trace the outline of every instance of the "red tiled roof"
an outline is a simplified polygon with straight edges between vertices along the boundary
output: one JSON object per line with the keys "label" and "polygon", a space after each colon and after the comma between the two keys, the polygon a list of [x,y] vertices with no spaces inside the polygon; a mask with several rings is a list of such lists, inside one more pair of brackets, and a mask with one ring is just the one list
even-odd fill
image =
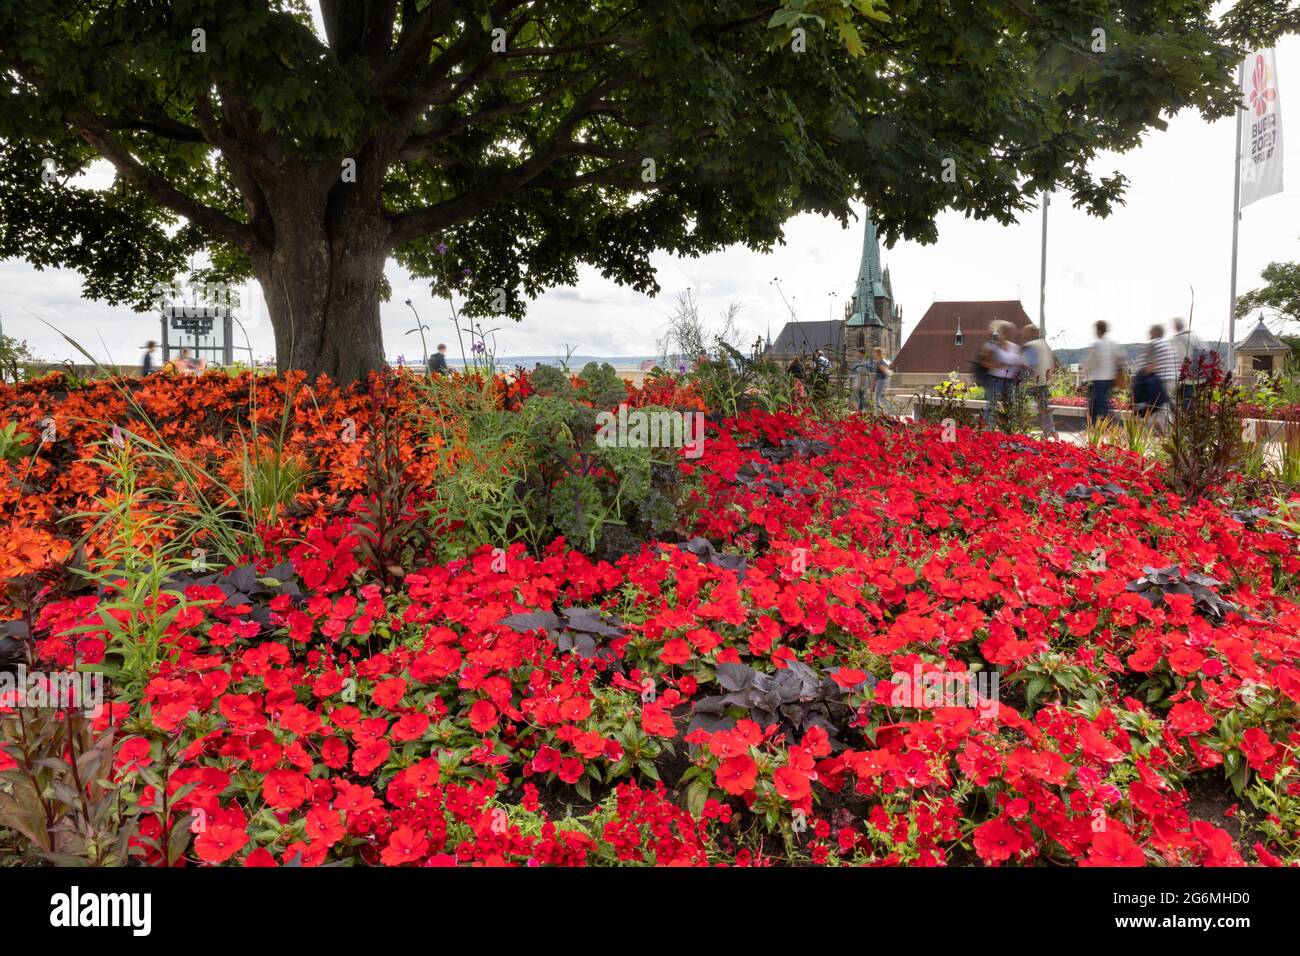
{"label": "red tiled roof", "polygon": [[[996,319],[1008,320],[1018,329],[1031,321],[1019,300],[995,301],[933,302],[916,328],[908,336],[893,365],[896,372],[913,373],[968,373],[980,346],[990,338],[988,325]],[[961,347],[954,344],[959,317],[963,338]]]}

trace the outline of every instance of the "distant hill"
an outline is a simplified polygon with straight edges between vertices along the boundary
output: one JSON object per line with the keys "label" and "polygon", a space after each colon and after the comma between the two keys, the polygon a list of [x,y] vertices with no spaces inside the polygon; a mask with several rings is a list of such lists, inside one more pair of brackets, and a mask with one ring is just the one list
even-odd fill
{"label": "distant hill", "polygon": [[[568,359],[569,369],[576,371],[589,362],[608,363],[616,369],[637,369],[642,361],[656,358],[651,356],[596,356],[575,354]],[[509,369],[518,366],[531,368],[538,364],[560,366],[564,361],[564,355],[526,355],[496,356],[497,367]],[[449,348],[447,358],[448,365],[458,367],[463,363],[459,355],[453,356]],[[413,358],[408,355],[405,363],[419,365],[420,359],[418,355]]]}
{"label": "distant hill", "polygon": [[[1066,367],[1077,364],[1083,364],[1090,347],[1081,348],[1057,348],[1053,350],[1059,364]],[[1135,363],[1147,345],[1146,341],[1138,343],[1127,343],[1120,345],[1126,352],[1130,364]],[[1203,347],[1217,351],[1225,362],[1227,357],[1227,348],[1226,343],[1216,342],[1203,343]]]}

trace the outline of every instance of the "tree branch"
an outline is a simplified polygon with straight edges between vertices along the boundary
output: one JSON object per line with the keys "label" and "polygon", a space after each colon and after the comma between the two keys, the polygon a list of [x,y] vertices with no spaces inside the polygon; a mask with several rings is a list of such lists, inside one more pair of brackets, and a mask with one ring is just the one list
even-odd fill
{"label": "tree branch", "polygon": [[205,141],[201,131],[181,122],[165,117],[155,117],[153,118],[105,119],[102,126],[106,129],[144,132],[177,141],[201,143]]}
{"label": "tree branch", "polygon": [[258,251],[259,242],[253,230],[247,225],[186,195],[164,179],[148,169],[89,112],[79,111],[71,117],[79,132],[87,142],[114,165],[121,175],[153,200],[190,220],[197,225],[229,241],[251,256]]}
{"label": "tree branch", "polygon": [[463,220],[524,187],[562,157],[576,152],[586,144],[573,144],[569,135],[582,119],[602,109],[603,97],[632,77],[616,77],[593,88],[579,100],[559,124],[549,140],[529,158],[513,168],[503,171],[455,198],[429,206],[390,216],[392,241],[397,245]]}

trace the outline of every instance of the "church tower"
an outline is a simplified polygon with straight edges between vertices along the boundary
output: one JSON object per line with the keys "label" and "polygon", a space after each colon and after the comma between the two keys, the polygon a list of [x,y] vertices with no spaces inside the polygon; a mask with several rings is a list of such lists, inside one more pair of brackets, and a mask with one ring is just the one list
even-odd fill
{"label": "church tower", "polygon": [[864,239],[858,274],[853,295],[845,310],[845,343],[851,352],[862,349],[868,352],[875,346],[883,347],[888,358],[898,351],[901,338],[901,311],[894,303],[891,283],[888,270],[882,269],[878,232],[869,208],[866,212]]}

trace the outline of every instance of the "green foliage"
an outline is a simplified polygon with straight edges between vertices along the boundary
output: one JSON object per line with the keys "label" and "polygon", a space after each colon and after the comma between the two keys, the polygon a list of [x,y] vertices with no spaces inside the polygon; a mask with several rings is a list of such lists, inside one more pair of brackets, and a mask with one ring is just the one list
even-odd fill
{"label": "green foliage", "polygon": [[1237,299],[1236,313],[1239,318],[1246,317],[1252,312],[1264,309],[1294,321],[1300,321],[1300,263],[1290,262],[1271,262],[1260,272],[1265,285],[1247,292]]}
{"label": "green foliage", "polygon": [[1124,449],[1144,457],[1153,457],[1161,451],[1161,440],[1157,433],[1157,426],[1152,416],[1144,417],[1133,413],[1124,417],[1117,429],[1118,435]]}
{"label": "green foliage", "polygon": [[17,461],[26,455],[26,445],[34,437],[31,433],[19,431],[17,423],[10,421],[0,428],[0,461]]}
{"label": "green foliage", "polygon": [[106,443],[102,455],[89,461],[110,474],[110,493],[99,498],[96,510],[72,516],[77,519],[95,519],[95,526],[86,538],[103,526],[111,530],[110,543],[97,558],[94,566],[79,572],[103,592],[92,621],[69,630],[68,634],[95,633],[106,641],[104,664],[83,666],[82,670],[102,672],[113,685],[137,699],[149,677],[168,656],[166,632],[188,604],[182,593],[171,584],[169,578],[190,568],[194,559],[186,554],[194,532],[185,526],[176,534],[171,514],[160,514],[149,506],[158,489],[141,487],[132,448]]}
{"label": "green foliage", "polygon": [[770,412],[793,407],[796,403],[795,378],[777,363],[760,360],[754,364],[752,372],[752,392],[755,403],[765,411]]}
{"label": "green foliage", "polygon": [[1000,431],[1010,434],[1027,434],[1036,427],[1036,422],[1034,402],[1026,386],[1022,383],[1018,383],[1015,387],[1003,395],[994,408],[994,421]]}
{"label": "green foliage", "polygon": [[1295,488],[1300,487],[1300,423],[1288,422],[1284,427],[1280,447],[1280,458],[1278,468],[1278,476],[1281,482],[1288,488]]}
{"label": "green foliage", "polygon": [[1210,353],[1202,359],[1206,381],[1193,389],[1191,402],[1174,401],[1172,426],[1162,445],[1169,462],[1168,479],[1175,491],[1187,498],[1197,498],[1222,482],[1233,472],[1239,470],[1247,451],[1243,435],[1243,426],[1238,409],[1242,398],[1241,389],[1230,376],[1220,373],[1216,354]]}
{"label": "green foliage", "polygon": [[24,366],[36,360],[28,348],[26,342],[21,342],[8,336],[0,335],[0,382],[16,383],[21,380]]}
{"label": "green foliage", "polygon": [[1049,396],[1053,398],[1074,397],[1080,395],[1081,391],[1077,382],[1075,373],[1062,366],[1058,366],[1052,373],[1049,383]]}
{"label": "green foliage", "polygon": [[605,409],[611,408],[627,397],[626,385],[610,363],[586,363],[578,375],[580,383],[576,391],[578,399],[594,408]]}
{"label": "green foliage", "polygon": [[136,835],[137,814],[126,808],[109,780],[113,777],[113,727],[97,734],[89,717],[76,710],[61,713],[49,708],[18,708],[0,715],[0,747],[14,759],[17,767],[0,773],[0,826],[25,836],[23,861],[68,866],[125,865],[131,837]]}
{"label": "green foliage", "polygon": [[390,409],[385,383],[378,386],[381,390],[373,399],[373,416],[365,437],[366,453],[364,461],[365,488],[354,531],[358,540],[357,552],[362,562],[371,568],[384,586],[391,586],[405,574],[424,553],[428,542],[427,529],[418,520],[417,500],[421,489],[410,476],[410,461],[402,449],[400,420]]}
{"label": "green foliage", "polygon": [[1248,404],[1261,406],[1266,411],[1271,411],[1300,403],[1300,356],[1293,352],[1285,357],[1282,371],[1279,375],[1264,377],[1243,383],[1243,401]]}
{"label": "green foliage", "polygon": [[755,370],[757,363],[743,355],[733,347],[720,339],[714,352],[707,360],[697,362],[691,373],[691,378],[698,386],[707,408],[728,417],[736,415],[747,406],[745,398],[756,377]]}
{"label": "green foliage", "polygon": [[[1232,74],[1244,37],[1291,26],[1244,0],[1224,12],[1211,0],[1038,0],[1033,4],[975,0],[959,12],[919,0],[789,0],[778,7],[752,0],[644,4],[625,0],[557,0],[544,6],[419,3],[323,3],[318,30],[305,3],[0,0],[0,53],[10,81],[0,105],[0,255],[79,270],[89,296],[146,308],[157,282],[169,282],[199,251],[208,253],[205,281],[267,276],[280,261],[306,266],[329,235],[348,235],[352,265],[370,263],[333,334],[376,336],[379,328],[356,320],[383,295],[382,266],[387,254],[440,291],[458,290],[470,315],[524,315],[527,301],[546,288],[576,281],[580,263],[647,294],[658,290],[651,258],[659,249],[692,257],[737,243],[765,251],[782,240],[785,221],[813,211],[847,221],[854,202],[867,202],[888,237],[935,241],[937,213],[948,208],[1009,224],[1048,187],[1069,190],[1076,204],[1101,215],[1123,197],[1124,177],[1094,175],[1089,168],[1103,152],[1130,150],[1169,113],[1191,106],[1211,118],[1229,115],[1237,102]],[[314,285],[265,289],[276,329],[287,341],[293,317],[285,302],[300,298],[297,328],[325,329]],[[118,171],[111,188],[93,189],[74,178],[102,156]],[[494,49],[494,29],[508,32],[510,57]],[[354,351],[378,357],[377,342],[353,341]],[[347,159],[355,160],[355,183],[341,176]],[[805,46],[792,48],[794,29],[807,30]]]}
{"label": "green foliage", "polygon": [[536,393],[543,396],[552,396],[562,398],[569,398],[575,393],[567,372],[559,367],[548,365],[541,365],[530,373],[529,380]]}
{"label": "green foliage", "polygon": [[981,391],[966,383],[959,380],[948,380],[935,386],[932,394],[916,394],[913,405],[919,419],[923,421],[936,422],[952,421],[956,424],[967,427],[979,427],[982,417],[979,408],[964,406],[964,401],[972,399]]}
{"label": "green foliage", "polygon": [[[1250,783],[1243,795],[1254,810],[1258,828],[1270,844],[1275,844],[1289,859],[1300,850],[1300,794],[1296,786],[1296,770],[1290,759],[1295,748],[1282,744],[1282,754],[1277,772],[1267,779],[1258,773],[1250,775]],[[1250,772],[1242,760],[1242,777]],[[1241,794],[1241,787],[1234,781],[1237,792]]]}
{"label": "green foliage", "polygon": [[[483,391],[464,392],[458,379],[429,382],[425,393],[430,409],[430,446],[440,465],[434,500],[428,508],[441,558],[459,557],[486,545],[501,547],[520,540],[537,552],[558,534],[583,551],[610,556],[634,549],[642,541],[661,536],[675,526],[678,494],[675,447],[647,447],[598,441],[599,414],[626,397],[626,387],[610,365],[587,364],[575,384],[562,370],[542,365],[531,373],[530,381],[536,392],[514,409],[502,408]],[[670,412],[653,406],[639,410],[649,414]]]}

